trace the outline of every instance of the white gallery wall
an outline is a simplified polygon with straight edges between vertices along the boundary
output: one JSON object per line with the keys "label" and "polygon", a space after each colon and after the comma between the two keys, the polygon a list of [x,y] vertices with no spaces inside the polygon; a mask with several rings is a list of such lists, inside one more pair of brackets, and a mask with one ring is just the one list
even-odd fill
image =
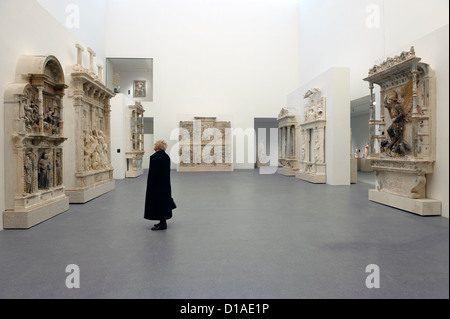
{"label": "white gallery wall", "polygon": [[106,70],[105,59],[105,48],[106,16],[106,6],[107,0],[36,0],[39,4],[51,14],[57,21],[80,41],[89,45],[95,52],[97,61],[102,61],[102,65]]}
{"label": "white gallery wall", "polygon": [[[351,133],[350,128],[350,70],[347,68],[332,68],[319,75],[288,95],[287,100],[287,105],[288,109],[293,110],[292,114],[298,114],[300,118],[300,123],[303,123],[304,117],[304,106],[310,101],[303,98],[304,94],[309,90],[315,88],[321,90],[321,96],[326,98],[326,117],[325,140],[325,158],[326,166],[327,184],[332,185],[350,185],[350,153],[351,155],[350,142]],[[303,142],[301,139],[297,146],[299,150]]]}
{"label": "white gallery wall", "polygon": [[[300,82],[304,83],[333,66],[351,67],[351,100],[357,99],[369,94],[368,83],[361,80],[367,76],[369,68],[377,62],[381,62],[388,56],[397,55],[402,51],[408,51],[412,43],[449,23],[449,0],[303,0],[299,0],[300,60],[299,68]],[[424,52],[416,48],[416,52],[419,56],[423,56]]]}
{"label": "white gallery wall", "polygon": [[[153,58],[153,69],[154,97],[151,108],[144,115],[155,119],[154,139],[169,139],[171,131],[177,126],[176,119],[177,114],[235,114],[234,127],[245,129],[254,127],[254,117],[276,117],[285,103],[287,94],[298,87],[299,43],[298,20],[298,2],[294,0],[242,0],[238,1],[220,0],[132,0],[128,1],[108,0],[106,50],[107,57]],[[254,168],[254,163],[235,164],[236,169]],[[176,141],[169,141],[169,148],[174,145]]]}

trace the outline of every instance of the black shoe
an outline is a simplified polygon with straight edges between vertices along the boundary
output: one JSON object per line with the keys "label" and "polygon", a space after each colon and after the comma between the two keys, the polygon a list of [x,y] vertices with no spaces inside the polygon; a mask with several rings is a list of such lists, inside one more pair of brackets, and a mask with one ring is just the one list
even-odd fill
{"label": "black shoe", "polygon": [[157,225],[156,225],[152,228],[150,229],[154,231],[162,230],[166,230],[167,228],[167,226],[162,226],[159,224]]}

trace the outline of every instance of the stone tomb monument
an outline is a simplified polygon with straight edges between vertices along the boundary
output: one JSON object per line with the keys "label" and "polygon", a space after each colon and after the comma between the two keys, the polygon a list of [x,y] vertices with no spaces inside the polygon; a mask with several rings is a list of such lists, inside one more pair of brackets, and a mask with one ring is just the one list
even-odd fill
{"label": "stone tomb monument", "polygon": [[70,198],[70,203],[84,203],[110,191],[116,187],[113,177],[113,169],[111,165],[110,109],[110,100],[115,94],[105,86],[102,80],[102,66],[97,64],[98,74],[94,73],[94,62],[95,52],[88,48],[90,56],[90,65],[88,70],[82,66],[82,57],[83,47],[77,44],[77,64],[68,66],[67,72],[70,76],[70,90],[68,91],[66,105],[69,106],[66,116],[71,119],[66,126],[70,142],[67,147],[65,172],[66,180],[66,192]]}
{"label": "stone tomb monument", "polygon": [[69,209],[69,199],[65,193],[63,169],[64,165],[63,146],[66,139],[63,134],[65,130],[64,126],[63,99],[66,87],[63,70],[57,58],[53,56],[22,56],[18,62],[15,82],[6,87],[4,101],[5,149],[5,179],[6,183],[5,198],[6,211],[3,213],[4,229],[27,229]]}
{"label": "stone tomb monument", "polygon": [[279,174],[287,176],[295,176],[298,170],[299,152],[298,148],[299,116],[292,114],[285,108],[283,108],[278,116],[278,125],[279,133],[278,131],[279,144],[279,162],[282,167],[277,170]]}
{"label": "stone tomb monument", "polygon": [[229,172],[233,171],[232,162],[232,145],[231,122],[227,121],[218,121],[216,117],[194,117],[194,121],[180,121],[180,161],[178,169],[179,172]]}
{"label": "stone tomb monument", "polygon": [[128,178],[134,178],[144,174],[143,166],[144,146],[144,114],[145,110],[140,102],[135,102],[135,104],[128,107],[126,118],[126,123],[129,123],[130,129],[126,132],[128,138],[125,140],[127,141],[125,154],[127,162],[127,169],[125,175]]}
{"label": "stone tomb monument", "polygon": [[[369,139],[368,158],[371,162],[376,178],[377,188],[369,191],[369,200],[391,206],[420,215],[441,215],[441,202],[427,198],[427,175],[433,173],[433,164],[435,160],[435,123],[436,101],[434,72],[429,65],[421,62],[421,58],[417,57],[413,47],[407,52],[403,52],[398,56],[386,59],[383,63],[370,69],[368,77],[363,80],[370,82],[371,99],[369,127]],[[373,94],[374,84],[380,85],[380,103],[375,104]],[[375,118],[375,114],[380,114],[380,118]]]}
{"label": "stone tomb monument", "polygon": [[308,91],[304,96],[305,99],[309,99],[309,101],[304,108],[303,120],[300,125],[301,143],[299,168],[299,172],[296,174],[296,178],[313,183],[327,183],[326,171],[325,148],[326,111],[326,98],[321,96],[321,91],[315,88]]}

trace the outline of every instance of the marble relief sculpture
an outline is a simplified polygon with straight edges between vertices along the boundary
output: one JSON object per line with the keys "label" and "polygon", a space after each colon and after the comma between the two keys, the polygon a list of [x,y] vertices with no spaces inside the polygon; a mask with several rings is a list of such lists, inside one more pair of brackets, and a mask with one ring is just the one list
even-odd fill
{"label": "marble relief sculpture", "polygon": [[116,187],[113,177],[113,168],[111,164],[110,137],[110,100],[115,94],[104,85],[102,78],[102,66],[98,64],[95,71],[94,66],[95,52],[88,48],[89,58],[89,68],[85,68],[82,64],[82,55],[84,48],[77,43],[77,63],[67,67],[67,72],[70,76],[70,87],[68,91],[66,104],[68,114],[72,119],[66,124],[67,132],[70,141],[65,154],[68,159],[68,164],[64,166],[64,173],[66,177],[66,193],[70,196],[70,203],[84,203],[112,190]]}
{"label": "marble relief sculpture", "polygon": [[299,169],[295,177],[313,183],[326,183],[325,143],[326,113],[326,98],[322,97],[320,89],[315,88],[310,90],[304,95],[304,99],[309,100],[304,107],[302,122],[299,125],[301,146],[300,151]]}
{"label": "marble relief sculpture", "polygon": [[298,146],[299,132],[299,116],[292,114],[285,108],[283,108],[278,116],[278,125],[279,149],[278,153],[279,163],[282,167],[277,170],[279,174],[287,176],[295,176],[298,170],[299,152]]}
{"label": "marble relief sculpture", "polygon": [[129,106],[127,116],[128,122],[130,126],[128,133],[128,144],[126,152],[127,168],[125,176],[128,177],[138,177],[144,173],[143,167],[144,145],[144,114],[145,110],[140,102],[135,102],[135,105]]}
{"label": "marble relief sculpture", "polygon": [[230,172],[233,170],[232,161],[232,146],[231,121],[220,121],[215,117],[194,117],[193,121],[180,121],[180,161],[178,169],[179,172]]}
{"label": "marble relief sculpture", "polygon": [[66,139],[63,135],[64,130],[63,111],[63,99],[66,87],[63,70],[57,58],[53,56],[22,56],[18,62],[16,72],[16,82],[8,86],[5,91],[4,105],[5,143],[6,154],[5,161],[5,178],[8,182],[5,192],[5,203],[6,209],[3,214],[4,228],[29,228],[69,209],[69,200],[65,193],[64,176],[60,169],[63,165],[62,156]]}
{"label": "marble relief sculpture", "polygon": [[[420,62],[421,58],[416,56],[414,47],[408,52],[403,52],[398,56],[386,60],[379,66],[375,66],[369,70],[369,76],[364,80],[370,83],[371,98],[369,128],[371,133],[367,153],[376,177],[377,189],[369,191],[369,199],[421,215],[441,215],[441,203],[427,198],[426,190],[427,175],[432,174],[435,160],[435,115],[436,105],[434,72],[427,63]],[[373,89],[375,84],[380,85],[380,105],[374,103]],[[378,119],[374,114],[380,114]]]}

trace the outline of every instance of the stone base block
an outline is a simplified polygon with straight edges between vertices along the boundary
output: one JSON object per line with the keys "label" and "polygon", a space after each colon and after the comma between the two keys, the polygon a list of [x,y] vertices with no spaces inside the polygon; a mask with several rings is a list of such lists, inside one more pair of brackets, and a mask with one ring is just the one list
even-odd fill
{"label": "stone base block", "polygon": [[142,170],[137,170],[135,171],[127,171],[125,175],[126,178],[135,178],[140,176],[143,175],[144,171]]}
{"label": "stone base block", "polygon": [[369,191],[369,200],[375,202],[379,203],[413,213],[418,215],[425,216],[440,216],[442,213],[442,205],[440,201],[429,199],[413,199],[396,195],[378,191],[378,190],[373,189]]}
{"label": "stone base block", "polygon": [[218,166],[220,167],[180,167],[178,168],[178,172],[232,172],[233,170],[234,169],[230,166],[222,167]]}
{"label": "stone base block", "polygon": [[22,210],[8,211],[3,212],[3,221],[4,229],[28,229],[49,219],[69,209],[69,197],[65,195],[48,201],[43,203],[37,204],[34,208],[33,206]]}
{"label": "stone base block", "polygon": [[258,168],[263,167],[269,167],[270,165],[270,161],[269,161],[266,163],[262,163],[258,160],[256,163],[256,167]]}
{"label": "stone base block", "polygon": [[115,181],[113,180],[107,182],[84,189],[78,190],[74,190],[66,189],[66,195],[68,195],[70,199],[70,203],[76,204],[80,204],[85,203],[91,200],[111,191],[115,189]]}
{"label": "stone base block", "polygon": [[285,168],[279,168],[277,171],[277,173],[282,175],[291,177],[292,176],[296,176],[297,171],[293,169]]}
{"label": "stone base block", "polygon": [[312,183],[317,184],[326,184],[326,175],[315,175],[302,173],[298,173],[297,175],[296,173],[296,178],[299,179]]}

